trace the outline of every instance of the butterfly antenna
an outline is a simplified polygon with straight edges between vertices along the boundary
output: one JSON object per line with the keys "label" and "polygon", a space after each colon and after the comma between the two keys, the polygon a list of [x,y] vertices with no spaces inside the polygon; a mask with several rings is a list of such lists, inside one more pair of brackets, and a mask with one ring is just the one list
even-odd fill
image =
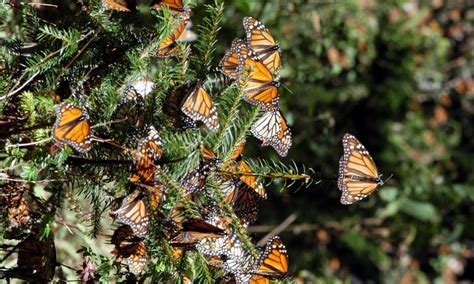
{"label": "butterfly antenna", "polygon": [[383,182],[384,184],[393,177],[393,173],[391,174],[389,174],[391,175],[387,177]]}
{"label": "butterfly antenna", "polygon": [[294,93],[290,90],[292,89],[289,89],[290,88],[285,85],[287,84],[281,83],[281,87],[282,86],[287,90],[288,90],[289,94],[291,95]]}

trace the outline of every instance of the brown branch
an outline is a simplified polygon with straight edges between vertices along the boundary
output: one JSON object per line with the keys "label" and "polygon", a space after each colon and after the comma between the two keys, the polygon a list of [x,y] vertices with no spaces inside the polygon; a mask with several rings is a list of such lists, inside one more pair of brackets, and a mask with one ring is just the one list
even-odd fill
{"label": "brown branch", "polygon": [[268,240],[269,239],[273,236],[277,235],[286,229],[297,219],[297,215],[294,213],[293,213],[287,217],[281,224],[275,227],[266,235],[262,238],[260,240],[257,244],[259,246],[264,246]]}

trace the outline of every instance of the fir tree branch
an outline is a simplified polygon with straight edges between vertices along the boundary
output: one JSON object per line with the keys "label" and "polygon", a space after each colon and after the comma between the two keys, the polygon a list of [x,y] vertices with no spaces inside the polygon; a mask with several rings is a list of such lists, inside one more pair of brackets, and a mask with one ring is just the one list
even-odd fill
{"label": "fir tree branch", "polygon": [[22,78],[28,73],[21,74],[23,75],[17,80],[17,82],[12,88],[8,94],[2,97],[0,97],[0,100],[5,100],[14,95],[20,91],[26,86],[38,75],[39,75],[40,71],[36,71],[27,81],[17,89],[13,89],[21,82]]}
{"label": "fir tree branch", "polygon": [[312,178],[310,175],[304,174],[294,174],[283,172],[277,172],[261,173],[251,172],[237,171],[219,170],[220,173],[229,174],[235,176],[253,176],[269,178],[283,179],[296,180],[304,180],[304,183],[308,183],[311,182]]}
{"label": "fir tree branch", "polygon": [[[85,44],[79,51],[61,70],[56,77],[53,83],[49,85],[48,92],[52,90],[51,89],[58,81],[63,73],[73,64],[86,49],[92,42],[93,40],[97,38],[97,34],[94,34],[94,36],[88,40]],[[83,36],[84,39],[93,33],[93,31],[90,31],[90,32]]]}
{"label": "fir tree branch", "polygon": [[222,145],[222,141],[224,136],[227,131],[231,131],[228,128],[229,125],[238,115],[239,110],[238,109],[240,105],[240,101],[241,101],[239,92],[235,92],[235,88],[230,87],[222,94],[224,98],[225,97],[225,93],[230,90],[230,91],[234,90],[235,93],[234,93],[232,97],[230,109],[228,109],[228,112],[222,123],[221,121],[219,132],[218,132],[214,142],[213,149],[216,150],[216,149],[221,147]]}
{"label": "fir tree branch", "polygon": [[199,54],[191,57],[191,60],[197,64],[197,73],[202,82],[203,80],[210,69],[212,61],[212,55],[215,50],[215,47],[217,34],[220,29],[220,23],[222,22],[222,18],[224,9],[224,3],[219,0],[215,0],[213,5],[206,5],[206,11],[209,16],[203,19],[203,23],[198,27],[198,34],[202,37],[196,46],[196,48],[199,52]]}

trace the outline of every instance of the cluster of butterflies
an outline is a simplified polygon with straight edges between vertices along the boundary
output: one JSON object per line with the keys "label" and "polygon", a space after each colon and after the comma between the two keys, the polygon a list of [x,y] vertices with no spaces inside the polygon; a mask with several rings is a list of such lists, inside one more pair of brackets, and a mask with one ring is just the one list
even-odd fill
{"label": "cluster of butterflies", "polygon": [[279,99],[279,72],[281,68],[281,61],[280,48],[270,32],[262,23],[251,17],[246,17],[243,21],[243,25],[246,32],[246,39],[235,39],[232,43],[231,48],[227,52],[221,61],[220,66],[222,72],[239,85],[245,101],[251,104],[261,107],[265,112],[259,120],[253,126],[251,130],[252,135],[262,141],[263,146],[270,145],[277,151],[280,156],[286,156],[292,144],[291,132],[283,115],[280,110]]}
{"label": "cluster of butterflies", "polygon": [[[113,252],[118,260],[125,260],[131,273],[138,274],[144,270],[148,259],[147,254],[146,239],[151,218],[164,226],[166,236],[176,255],[180,257],[187,251],[196,250],[203,254],[210,265],[223,270],[225,277],[223,281],[234,281],[238,283],[268,283],[270,278],[288,276],[288,258],[286,249],[279,237],[272,238],[258,258],[248,253],[234,231],[229,225],[232,219],[220,217],[216,195],[205,191],[210,172],[218,172],[217,169],[230,169],[251,173],[251,169],[245,162],[241,154],[246,141],[239,143],[229,159],[223,161],[211,150],[201,145],[199,166],[179,180],[185,199],[198,205],[199,218],[185,218],[186,204],[178,201],[166,217],[160,214],[159,206],[167,197],[167,191],[156,176],[162,168],[157,165],[163,156],[162,145],[158,132],[152,127],[148,136],[139,143],[139,153],[132,166],[129,181],[134,184],[132,192],[123,198],[120,206],[110,213],[122,225],[114,231],[111,241],[115,247]],[[262,184],[257,182],[255,176],[232,176],[224,172],[215,178],[220,189],[218,194],[232,207],[242,226],[246,227],[257,219],[259,200],[266,198],[266,192]],[[203,200],[196,202],[198,195]]]}
{"label": "cluster of butterflies", "polygon": [[[141,89],[140,84],[134,83],[128,86],[122,95],[113,116],[121,117],[120,111],[125,105],[132,104],[133,115],[126,109],[127,124],[137,129],[147,129],[147,133],[132,152],[133,158],[129,179],[132,190],[121,200],[120,205],[110,213],[121,225],[115,230],[111,240],[117,260],[126,262],[131,273],[138,274],[144,271],[148,260],[147,238],[150,221],[157,220],[167,225],[166,235],[178,256],[189,250],[196,250],[205,256],[210,266],[222,269],[224,275],[223,282],[252,283],[268,283],[271,278],[288,277],[288,257],[286,249],[279,237],[272,237],[258,257],[249,253],[230,224],[231,219],[222,217],[217,200],[228,203],[244,228],[257,220],[260,201],[267,198],[266,190],[256,177],[242,155],[246,140],[238,142],[229,159],[221,160],[212,150],[200,145],[200,161],[197,167],[179,179],[186,200],[194,202],[204,195],[205,203],[198,205],[200,218],[182,218],[187,205],[179,203],[165,216],[161,215],[160,205],[167,197],[167,190],[158,179],[157,174],[162,170],[163,144],[158,131],[145,123],[145,98],[147,91]],[[271,146],[282,156],[286,156],[292,143],[291,133],[279,106],[279,71],[281,67],[280,48],[267,28],[254,18],[246,17],[243,22],[247,38],[234,40],[230,49],[225,55],[220,64],[221,71],[240,86],[243,98],[246,102],[260,107],[264,113],[251,128],[251,133],[265,145]],[[340,160],[338,186],[342,192],[341,203],[351,204],[366,197],[383,184],[373,160],[363,145],[352,135],[346,134],[343,139],[344,154]],[[217,110],[211,98],[198,80],[191,86],[186,86],[170,93],[166,109],[172,113],[181,112],[184,125],[195,128],[200,122],[213,132],[220,128]],[[57,118],[52,131],[52,136],[57,143],[70,145],[77,151],[84,153],[90,150],[93,136],[88,114],[86,110],[68,103],[61,103],[57,109]],[[172,33],[161,41],[157,51],[157,57],[175,56],[179,42],[190,20],[190,12],[180,0],[168,1],[154,2],[155,9],[166,5],[179,22]],[[219,189],[218,194],[207,191],[209,176]],[[106,2],[121,3],[114,0],[106,0]],[[239,175],[229,174],[233,172],[244,173]]]}

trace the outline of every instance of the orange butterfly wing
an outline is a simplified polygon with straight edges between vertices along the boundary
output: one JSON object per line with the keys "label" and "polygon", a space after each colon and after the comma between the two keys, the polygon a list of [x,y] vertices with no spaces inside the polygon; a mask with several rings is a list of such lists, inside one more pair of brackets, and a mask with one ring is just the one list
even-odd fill
{"label": "orange butterfly wing", "polygon": [[131,175],[129,179],[131,182],[149,184],[153,182],[155,175],[156,170],[159,169],[159,166],[155,166],[154,162],[162,157],[163,151],[161,147],[162,143],[158,131],[151,126],[147,138],[141,141],[139,147],[140,151],[135,163],[134,162],[133,169]]}
{"label": "orange butterfly wing", "polygon": [[88,114],[76,107],[68,103],[63,103],[57,107],[57,119],[52,131],[52,136],[54,140],[60,143],[66,143],[72,146],[77,151],[84,153],[90,150],[91,144],[91,128],[88,119]]}
{"label": "orange butterfly wing", "polygon": [[261,275],[253,275],[249,282],[249,284],[270,284],[270,280],[266,277]]}
{"label": "orange butterfly wing", "polygon": [[186,14],[175,29],[172,34],[169,35],[160,42],[157,52],[157,57],[163,58],[164,57],[168,57],[174,55],[174,51],[175,51],[177,46],[176,44],[178,39],[182,36],[189,21],[189,13],[184,13]]}
{"label": "orange butterfly wing", "polygon": [[280,111],[270,111],[272,112],[267,112],[252,126],[251,131],[254,137],[262,141],[262,146],[270,145],[277,151],[280,156],[286,156],[292,144],[291,132],[284,117]]}
{"label": "orange butterfly wing", "polygon": [[235,190],[236,190],[235,196],[233,201],[231,204],[233,208],[235,213],[240,219],[246,223],[253,223],[257,220],[258,216],[259,206],[258,202],[259,196],[252,189],[248,187],[244,184],[238,184]]}
{"label": "orange butterfly wing", "polygon": [[148,212],[147,207],[141,195],[141,190],[135,190],[123,200],[121,207],[111,213],[112,216],[115,216],[120,222],[130,226],[133,230],[136,235],[140,237],[144,237],[147,232],[149,221]]}
{"label": "orange butterfly wing", "polygon": [[238,72],[240,85],[243,91],[243,98],[251,104],[260,106],[267,111],[279,109],[279,93],[278,89],[279,83],[273,76],[268,68],[260,61],[255,58],[246,46],[238,48],[239,64]]}
{"label": "orange butterfly wing", "polygon": [[238,50],[246,45],[244,41],[240,39],[234,39],[231,46],[230,50],[227,51],[220,63],[219,66],[222,72],[230,78],[232,79],[236,79],[238,78],[239,62]]}
{"label": "orange butterfly wing", "polygon": [[281,128],[277,136],[273,137],[272,142],[271,140],[270,144],[277,152],[280,156],[285,157],[287,154],[292,145],[292,139],[291,132],[283,115],[283,114],[280,113],[280,122]]}
{"label": "orange butterfly wing", "polygon": [[[256,176],[248,175],[241,175],[239,179],[255,191],[261,198],[266,199],[267,197],[266,191],[261,182],[257,184],[257,178]],[[248,173],[252,173],[252,171],[248,164],[242,160],[238,163],[238,167],[240,171],[246,172]]]}
{"label": "orange butterfly wing", "polygon": [[181,109],[193,122],[202,121],[210,130],[216,131],[220,126],[218,117],[217,110],[211,98],[203,88],[198,83],[196,87],[187,97],[182,104]]}
{"label": "orange butterfly wing", "polygon": [[267,243],[265,250],[262,254],[258,263],[259,267],[255,273],[261,275],[273,277],[286,277],[288,273],[288,257],[286,248],[282,241],[278,236],[273,236]]}
{"label": "orange butterfly wing", "polygon": [[344,134],[343,141],[344,154],[340,161],[339,169],[338,188],[342,191],[341,202],[343,204],[348,205],[361,200],[365,198],[377,189],[378,185],[383,185],[383,181],[378,177],[378,171],[374,162],[368,151],[365,148],[352,134]]}
{"label": "orange butterfly wing", "polygon": [[138,274],[142,272],[146,266],[147,256],[147,249],[143,240],[135,235],[134,231],[131,227],[127,225],[123,225],[115,230],[114,234],[112,236],[111,243],[115,245],[115,249],[111,252],[116,255],[117,261],[125,258],[127,263],[129,267],[130,272],[134,274]]}
{"label": "orange butterfly wing", "polygon": [[274,39],[270,32],[262,23],[251,17],[246,17],[243,21],[244,29],[245,27],[246,33],[247,44],[254,52],[256,57],[258,57],[263,64],[267,67],[269,71],[275,73],[279,71],[281,67],[281,63],[280,48]]}
{"label": "orange butterfly wing", "polygon": [[178,13],[186,11],[185,10],[182,0],[156,0],[151,3],[150,7],[154,9],[160,9],[164,6],[165,6],[169,7],[170,11],[174,13]]}
{"label": "orange butterfly wing", "polygon": [[108,8],[111,9],[123,12],[128,12],[136,10],[136,5],[135,0],[103,0],[103,5]]}
{"label": "orange butterfly wing", "polygon": [[[222,168],[233,171],[242,171],[248,173],[252,173],[251,169],[246,162],[242,160],[241,154],[244,148],[246,140],[244,139],[238,143],[237,142],[236,148],[229,159],[223,163]],[[265,189],[261,183],[257,183],[257,177],[250,175],[243,175],[243,174],[239,176],[240,181],[241,181],[254,190],[261,198],[266,199],[267,195]],[[230,186],[228,183],[226,186]]]}

